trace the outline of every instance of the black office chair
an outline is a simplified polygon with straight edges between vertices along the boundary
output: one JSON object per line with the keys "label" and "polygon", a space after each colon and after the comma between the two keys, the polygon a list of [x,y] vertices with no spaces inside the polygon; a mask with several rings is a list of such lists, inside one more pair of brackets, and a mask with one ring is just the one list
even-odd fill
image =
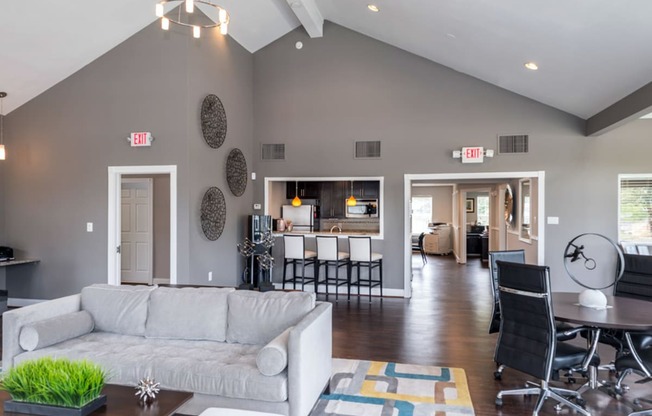
{"label": "black office chair", "polygon": [[[615,362],[616,370],[621,374],[614,389],[617,394],[622,394],[623,390],[623,380],[633,372],[646,378],[640,381],[645,383],[652,381],[652,346],[640,347],[642,343],[641,337],[645,337],[650,335],[644,334],[626,332],[624,336],[627,346],[627,351],[619,357]],[[632,412],[629,416],[635,416],[652,415],[652,409]]]}
{"label": "black office chair", "polygon": [[424,250],[423,241],[425,237],[426,232],[422,232],[418,237],[418,238],[417,242],[412,244],[412,250],[415,251],[419,251],[422,261],[424,265],[428,263],[426,254]]}
{"label": "black office chair", "polygon": [[[489,253],[489,269],[491,278],[492,292],[494,296],[494,300],[489,330],[489,334],[499,332],[500,322],[500,311],[498,287],[497,267],[496,264],[497,261],[504,261],[522,264],[525,264],[525,251],[521,249],[519,250],[493,251]],[[557,336],[557,340],[562,341],[570,340],[576,337],[578,330],[569,324],[560,322],[556,322]],[[497,363],[498,367],[494,374],[494,378],[498,380],[502,379],[502,373],[505,367],[501,364]],[[575,381],[569,374],[569,381]]]}
{"label": "black office chair", "polygon": [[[499,391],[496,398],[496,405],[501,406],[505,395],[540,395],[532,415],[538,414],[545,400],[551,398],[585,415],[590,416],[590,413],[581,407],[584,402],[579,393],[573,390],[549,386],[550,379],[558,379],[558,372],[562,370],[585,371],[584,365],[599,365],[599,357],[595,354],[589,363],[584,362],[589,351],[565,342],[557,341],[555,323],[551,300],[549,267],[497,261],[501,317],[499,335],[494,359],[506,366],[540,379],[542,384],[520,389]],[[567,397],[575,398],[575,403],[570,401]]]}

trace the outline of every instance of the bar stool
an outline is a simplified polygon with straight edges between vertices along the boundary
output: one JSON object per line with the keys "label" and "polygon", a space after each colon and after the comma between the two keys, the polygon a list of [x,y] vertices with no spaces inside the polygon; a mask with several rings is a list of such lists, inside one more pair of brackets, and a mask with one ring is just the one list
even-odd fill
{"label": "bar stool", "polygon": [[[285,289],[286,282],[293,282],[293,289],[296,290],[296,285],[297,281],[301,281],[301,289],[303,292],[306,283],[313,282],[317,293],[318,280],[314,277],[317,276],[316,269],[313,278],[307,278],[305,272],[306,266],[313,265],[315,268],[316,258],[316,252],[305,249],[305,235],[286,235],[283,236],[284,240],[284,257],[283,274],[282,289]],[[292,265],[292,277],[286,278],[287,265]],[[301,274],[297,276],[297,266],[301,265]]]}
{"label": "bar stool", "polygon": [[[383,297],[382,270],[382,255],[378,253],[373,253],[371,249],[371,237],[365,236],[349,236],[349,251],[350,255],[349,270],[349,278],[351,282],[349,286],[349,300],[350,298],[350,286],[358,286],[358,295],[360,295],[360,287],[363,286],[369,287],[369,302],[371,302],[371,291],[373,287],[380,286],[380,296]],[[361,266],[368,268],[368,275],[366,279],[362,277],[360,271]],[[372,272],[374,268],[379,268],[379,279],[374,281]],[[354,283],[352,273],[354,266],[357,270],[357,279]]]}
{"label": "bar stool", "polygon": [[[347,285],[350,294],[348,267],[349,263],[349,253],[339,251],[339,240],[337,236],[316,236],[317,260],[317,270],[315,274],[319,280],[320,273],[319,271],[322,265],[326,265],[325,274],[325,279],[318,283],[325,283],[326,287],[326,296],[328,299],[329,291],[328,286],[330,282],[335,285],[335,293],[336,303],[338,300],[338,290],[340,286]],[[339,268],[346,265],[347,276],[344,278],[339,278]],[[335,276],[330,278],[329,271],[329,266],[333,266],[335,270]]]}

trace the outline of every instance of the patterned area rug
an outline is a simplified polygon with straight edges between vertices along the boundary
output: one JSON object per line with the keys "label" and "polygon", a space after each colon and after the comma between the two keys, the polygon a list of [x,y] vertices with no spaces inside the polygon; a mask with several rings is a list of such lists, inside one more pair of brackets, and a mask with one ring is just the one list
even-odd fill
{"label": "patterned area rug", "polygon": [[331,379],[331,395],[322,395],[310,416],[441,416],[474,415],[464,369],[392,363],[386,362],[333,359],[333,375]]}

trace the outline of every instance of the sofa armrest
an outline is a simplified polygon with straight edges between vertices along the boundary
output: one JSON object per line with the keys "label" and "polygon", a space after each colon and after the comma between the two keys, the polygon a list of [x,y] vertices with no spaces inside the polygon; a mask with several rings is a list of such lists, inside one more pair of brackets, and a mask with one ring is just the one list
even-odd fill
{"label": "sofa armrest", "polygon": [[48,301],[13,310],[6,311],[2,315],[2,369],[7,370],[13,366],[13,358],[24,351],[19,344],[19,337],[21,329],[24,325],[50,318],[70,313],[75,312],[80,310],[81,298],[80,294],[69,296]]}
{"label": "sofa armrest", "polygon": [[288,344],[288,399],[290,407],[289,416],[307,416],[329,381],[331,375],[332,357],[332,304],[323,302],[318,302],[316,307],[303,319],[295,327],[290,333]]}

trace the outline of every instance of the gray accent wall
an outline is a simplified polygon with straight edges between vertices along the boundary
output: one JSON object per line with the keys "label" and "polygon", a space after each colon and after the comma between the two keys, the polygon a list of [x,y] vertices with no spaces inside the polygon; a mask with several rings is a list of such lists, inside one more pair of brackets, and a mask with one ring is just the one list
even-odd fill
{"label": "gray accent wall", "polygon": [[[650,125],[649,120],[640,120],[597,138],[584,138],[584,122],[579,118],[489,84],[331,23],[326,22],[323,38],[310,39],[302,30],[296,30],[255,53],[254,66],[255,150],[263,143],[286,143],[285,162],[262,162],[258,153],[256,171],[259,176],[385,176],[385,240],[373,243],[384,256],[386,287],[403,289],[404,211],[403,174],[478,172],[545,171],[545,214],[560,217],[560,224],[546,226],[545,263],[551,266],[554,290],[580,290],[563,272],[562,254],[567,242],[579,233],[593,231],[617,238],[617,173],[652,171],[648,151],[639,152],[635,149],[652,149],[649,139]],[[464,146],[480,146],[496,149],[498,134],[524,134],[530,134],[530,154],[498,155],[482,164],[464,165],[451,157],[451,152]],[[353,160],[352,153],[354,140],[382,140],[382,160]],[[262,200],[262,183],[256,183],[255,199]],[[297,50],[293,44],[303,41],[303,49]]]}
{"label": "gray accent wall", "polygon": [[[164,32],[153,23],[106,54],[8,115],[6,119],[6,143],[9,155],[2,168],[6,227],[1,239],[17,249],[19,255],[41,259],[40,264],[7,269],[7,280],[11,298],[53,298],[77,292],[84,286],[107,281],[107,242],[108,166],[177,165],[178,172],[178,283],[238,285],[243,264],[235,245],[245,236],[245,220],[251,206],[253,191],[250,183],[243,197],[237,198],[230,193],[226,180],[225,168],[228,152],[236,146],[242,150],[251,169],[253,154],[253,56],[230,38],[207,33],[197,41],[185,31]],[[202,139],[199,115],[202,99],[209,93],[217,94],[225,106],[228,122],[227,139],[220,149],[211,149]],[[203,194],[211,186],[218,186],[226,196],[227,221],[221,238],[211,243],[203,235],[198,218]],[[133,131],[151,131],[156,139],[151,148],[131,148],[125,138]],[[85,232],[86,221],[95,223],[94,233]],[[213,271],[213,282],[207,280],[208,271]]]}

